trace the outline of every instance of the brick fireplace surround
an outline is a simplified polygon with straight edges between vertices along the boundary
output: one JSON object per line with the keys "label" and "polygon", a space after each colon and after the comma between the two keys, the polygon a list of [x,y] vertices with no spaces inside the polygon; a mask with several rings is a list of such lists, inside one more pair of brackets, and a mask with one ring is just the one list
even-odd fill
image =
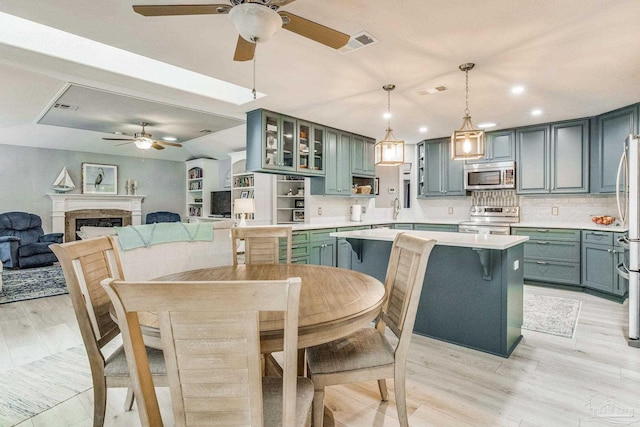
{"label": "brick fireplace surround", "polygon": [[117,218],[121,220],[122,225],[141,225],[141,203],[145,196],[77,194],[48,194],[52,201],[52,232],[65,233],[65,242],[76,240],[76,219],[106,219],[99,223],[109,226],[111,219]]}

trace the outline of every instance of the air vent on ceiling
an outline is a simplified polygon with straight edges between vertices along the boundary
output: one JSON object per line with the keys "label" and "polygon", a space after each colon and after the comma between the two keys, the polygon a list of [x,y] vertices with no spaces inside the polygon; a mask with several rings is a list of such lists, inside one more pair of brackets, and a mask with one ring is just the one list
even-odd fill
{"label": "air vent on ceiling", "polygon": [[427,95],[445,91],[448,90],[448,87],[444,85],[441,85],[430,88],[426,88],[418,89],[417,93],[420,95]]}
{"label": "air vent on ceiling", "polygon": [[370,34],[365,31],[361,32],[351,36],[347,44],[338,50],[339,52],[344,54],[352,52],[355,50],[375,44],[380,42]]}
{"label": "air vent on ceiling", "polygon": [[212,130],[207,129],[203,129],[203,130],[198,131],[201,133],[212,133]]}
{"label": "air vent on ceiling", "polygon": [[77,106],[70,105],[59,103],[55,103],[54,106],[54,108],[65,110],[75,111],[79,109],[79,107]]}

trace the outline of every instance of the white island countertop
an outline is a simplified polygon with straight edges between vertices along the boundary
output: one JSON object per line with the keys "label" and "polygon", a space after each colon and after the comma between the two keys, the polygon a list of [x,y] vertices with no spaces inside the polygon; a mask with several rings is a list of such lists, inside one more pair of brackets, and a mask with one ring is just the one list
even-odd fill
{"label": "white island countertop", "polygon": [[426,231],[391,229],[369,229],[355,231],[337,232],[331,233],[330,236],[340,238],[350,238],[367,240],[392,241],[398,233],[406,233],[427,239],[435,239],[437,245],[487,249],[504,250],[522,243],[528,240],[528,236],[499,235],[493,234],[478,234],[447,232]]}

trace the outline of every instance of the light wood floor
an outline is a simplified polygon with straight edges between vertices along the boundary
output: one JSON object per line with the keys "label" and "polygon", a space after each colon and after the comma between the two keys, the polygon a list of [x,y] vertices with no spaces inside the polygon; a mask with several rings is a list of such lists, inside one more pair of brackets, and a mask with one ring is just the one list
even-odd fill
{"label": "light wood floor", "polygon": [[[528,286],[525,291],[578,299],[583,301],[575,337],[571,339],[523,330],[524,338],[509,360],[418,336],[413,337],[407,371],[408,402],[411,426],[588,426],[627,425],[640,422],[640,349],[629,348],[625,340],[627,306],[580,293]],[[81,343],[68,295],[29,301],[0,305],[0,371],[32,361]],[[393,396],[388,403],[380,402],[376,382],[328,388],[326,404],[333,411],[336,426],[398,426]],[[25,427],[91,426],[92,394],[91,389],[19,425]],[[108,397],[107,426],[139,426],[137,411],[123,412],[124,390],[112,389]],[[167,426],[173,425],[168,394],[161,390],[160,397]]]}

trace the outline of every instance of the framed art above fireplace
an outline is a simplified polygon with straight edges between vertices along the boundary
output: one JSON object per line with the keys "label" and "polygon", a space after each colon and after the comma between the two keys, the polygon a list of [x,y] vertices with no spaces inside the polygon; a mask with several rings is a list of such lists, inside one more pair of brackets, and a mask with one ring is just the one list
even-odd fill
{"label": "framed art above fireplace", "polygon": [[97,164],[89,163],[82,163],[82,192],[85,194],[118,194],[117,177],[117,171],[118,167],[115,165]]}

